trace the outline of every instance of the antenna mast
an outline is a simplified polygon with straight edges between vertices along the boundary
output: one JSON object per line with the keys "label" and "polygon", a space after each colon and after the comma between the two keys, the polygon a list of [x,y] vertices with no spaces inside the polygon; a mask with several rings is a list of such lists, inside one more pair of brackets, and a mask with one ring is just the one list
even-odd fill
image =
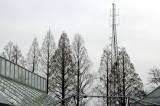
{"label": "antenna mast", "polygon": [[113,2],[112,5],[112,15],[111,13],[112,21],[112,37],[111,44],[112,58],[112,66],[113,66],[117,65],[118,55],[118,51],[117,38],[117,32],[116,25],[117,27],[116,18],[117,14],[116,13],[116,6]]}
{"label": "antenna mast", "polygon": [[[117,36],[117,31],[116,27],[117,25],[116,20],[116,16],[118,16],[116,13],[116,6],[113,2],[112,5],[112,11],[111,15],[112,21],[112,27],[111,25],[112,29],[112,33],[111,46],[112,60],[111,70],[113,77],[113,94],[111,95],[116,96],[120,95],[119,94],[119,83],[118,85],[119,78],[117,73],[118,69],[118,51]],[[119,100],[117,99],[113,99],[113,103],[116,104],[116,102]],[[113,106],[115,106],[114,104]]]}

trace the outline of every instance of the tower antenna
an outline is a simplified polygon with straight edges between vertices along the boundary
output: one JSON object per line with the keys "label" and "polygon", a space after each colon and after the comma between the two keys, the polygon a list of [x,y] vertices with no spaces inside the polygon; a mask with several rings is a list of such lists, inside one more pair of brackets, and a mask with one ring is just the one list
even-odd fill
{"label": "tower antenna", "polygon": [[117,64],[118,56],[118,50],[117,37],[117,32],[116,25],[117,27],[116,18],[117,14],[116,13],[116,6],[113,2],[112,5],[112,15],[111,13],[112,21],[112,35],[111,44],[112,58],[112,66],[115,66]]}

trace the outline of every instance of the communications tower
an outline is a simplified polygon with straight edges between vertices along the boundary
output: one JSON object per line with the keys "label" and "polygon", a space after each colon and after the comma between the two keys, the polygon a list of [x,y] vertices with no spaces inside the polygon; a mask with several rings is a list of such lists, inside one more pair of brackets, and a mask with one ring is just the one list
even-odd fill
{"label": "communications tower", "polygon": [[112,35],[111,44],[112,58],[112,66],[116,66],[118,63],[117,64],[118,60],[118,51],[117,38],[117,32],[116,25],[117,27],[116,18],[117,14],[116,13],[116,6],[113,2],[112,4],[112,11],[111,15],[112,19]]}
{"label": "communications tower", "polygon": [[[113,81],[113,87],[112,85],[113,89],[112,87],[113,92],[112,96],[119,96],[119,83],[120,85],[119,81],[119,77],[118,72],[119,71],[118,66],[119,65],[118,62],[118,51],[117,36],[117,31],[116,27],[117,25],[116,18],[118,15],[116,13],[116,6],[113,2],[112,4],[112,11],[111,15],[112,21],[112,26],[111,24],[112,30],[111,48],[112,56],[111,54],[112,58],[112,61],[111,70]],[[118,98],[114,98],[113,100],[112,98],[112,102],[115,104],[112,106],[115,106],[116,102],[119,101]]]}

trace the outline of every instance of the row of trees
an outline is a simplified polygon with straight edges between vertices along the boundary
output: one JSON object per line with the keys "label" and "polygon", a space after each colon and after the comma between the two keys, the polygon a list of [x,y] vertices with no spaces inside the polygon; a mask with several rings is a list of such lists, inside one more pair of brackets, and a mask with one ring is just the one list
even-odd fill
{"label": "row of trees", "polygon": [[[60,38],[58,47],[55,53],[51,59],[51,68],[52,75],[50,83],[51,81],[51,91],[54,92],[55,97],[59,99],[63,99],[74,94],[80,95],[84,94],[88,94],[89,92],[88,88],[90,87],[93,81],[93,79],[92,75],[88,71],[91,65],[91,62],[88,56],[87,50],[86,49],[84,45],[84,42],[82,38],[79,34],[76,35],[73,41],[72,48],[70,45],[69,40],[66,33],[63,33]],[[79,96],[77,96],[77,100],[74,101],[74,105],[75,104],[78,106],[85,105],[88,101],[79,98]],[[63,100],[62,105],[67,104],[66,102],[65,104]]]}
{"label": "row of trees", "polygon": [[[39,47],[38,43],[37,38],[34,39],[27,54],[27,56],[25,60],[24,57],[23,58],[21,51],[17,45],[13,45],[12,41],[11,43],[10,41],[4,48],[4,52],[0,55],[2,56],[13,62],[22,66],[25,67],[33,72],[37,73],[46,77],[47,81],[47,93],[51,94],[56,100],[64,99],[65,98],[69,96],[74,94],[77,95],[87,94],[91,92],[89,89],[93,81],[93,77],[91,73],[89,71],[90,66],[91,67],[92,63],[88,55],[87,50],[85,47],[83,39],[80,34],[76,34],[73,41],[72,45],[71,45],[66,33],[64,31],[62,34],[59,40],[58,47],[56,47],[53,35],[50,29],[49,28],[42,44],[41,49]],[[67,102],[63,101],[61,105],[68,105],[73,103],[77,105],[77,106],[84,105],[88,103],[88,99],[79,98],[79,95],[75,100],[71,102]]]}
{"label": "row of trees", "polygon": [[1,56],[13,62],[22,66],[25,66],[25,62],[24,57],[21,52],[20,47],[19,49],[18,45],[14,45],[13,42],[9,41],[11,42],[7,42],[9,43],[4,47],[3,53],[2,51]]}
{"label": "row of trees", "polygon": [[[4,47],[4,50],[1,55],[2,56],[15,63],[27,68],[33,72],[37,73],[46,77],[47,81],[47,93],[53,96],[56,100],[60,100],[70,96],[74,94],[77,95],[88,95],[93,93],[91,86],[95,88],[94,92],[96,95],[119,96],[126,96],[141,99],[145,94],[143,88],[143,84],[137,73],[135,71],[134,66],[131,62],[129,56],[124,48],[119,49],[118,56],[118,63],[116,67],[113,67],[112,62],[112,52],[108,47],[104,49],[101,59],[100,67],[96,77],[98,77],[97,85],[92,85],[95,78],[89,71],[89,70],[92,65],[92,63],[88,55],[87,50],[84,44],[83,38],[78,34],[76,34],[71,45],[70,42],[65,32],[62,33],[58,43],[58,48],[56,46],[53,35],[49,28],[42,44],[41,49],[39,47],[37,39],[35,38],[32,43],[25,59],[24,58],[19,47],[10,42]],[[125,99],[116,99],[102,98],[97,105],[113,105],[118,101],[120,105],[125,105],[126,101]],[[77,96],[73,101],[67,102],[63,101],[61,105],[71,105],[76,104],[76,106],[87,105],[90,99],[84,99]],[[155,82],[160,79],[153,79],[150,81]],[[152,71],[153,75],[158,71]]]}

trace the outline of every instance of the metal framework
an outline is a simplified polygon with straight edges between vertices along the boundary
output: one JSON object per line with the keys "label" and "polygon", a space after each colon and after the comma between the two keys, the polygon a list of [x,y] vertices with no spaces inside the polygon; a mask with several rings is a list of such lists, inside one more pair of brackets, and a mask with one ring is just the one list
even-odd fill
{"label": "metal framework", "polygon": [[2,91],[5,95],[7,99],[9,102],[14,104],[14,105],[31,106],[38,106],[45,105],[45,104],[54,102],[54,99],[50,96],[49,96],[45,93],[32,88],[21,84],[5,78],[4,77],[0,77],[0,91]]}
{"label": "metal framework", "polygon": [[[6,97],[8,102],[15,105],[30,106],[41,106],[46,105],[46,104],[55,102],[55,101],[51,96],[47,95],[46,90],[46,79],[34,73],[33,73],[26,69],[6,59],[2,57],[0,57],[0,90]],[[48,106],[50,106],[49,104]]]}
{"label": "metal framework", "polygon": [[[156,89],[151,92],[142,99],[141,99],[141,101],[139,101],[137,100],[137,102],[134,103],[134,106],[146,106],[146,105],[148,106],[151,103],[157,104],[157,105],[154,105],[154,106],[157,106],[158,105],[158,106],[160,106],[160,87],[157,87]],[[147,102],[143,102],[143,101],[147,101]],[[159,104],[159,105],[158,105]],[[153,106],[153,105],[152,106]]]}
{"label": "metal framework", "polygon": [[[119,96],[119,92],[118,94],[119,88],[118,90],[119,86],[117,83],[119,83],[119,78],[117,74],[118,70],[119,70],[118,67],[119,63],[118,65],[119,61],[118,63],[118,51],[117,36],[117,30],[116,26],[117,27],[116,17],[117,15],[116,10],[116,6],[113,2],[112,4],[112,14],[111,12],[112,23],[111,28],[112,26],[112,35],[111,44],[111,48],[112,56],[111,54],[112,58],[111,70],[113,77],[113,92],[112,96]],[[116,99],[113,99],[113,103],[114,103],[118,100],[115,100],[118,98],[114,98]],[[107,97],[107,103],[109,102]]]}
{"label": "metal framework", "polygon": [[118,51],[117,38],[117,32],[116,25],[117,27],[116,18],[117,14],[116,13],[116,6],[113,2],[112,5],[112,15],[111,13],[112,21],[112,37],[111,44],[112,58],[112,65],[115,65],[117,61],[118,55]]}
{"label": "metal framework", "polygon": [[22,84],[33,88],[39,90],[43,92],[46,92],[46,79],[26,69],[25,68],[18,65],[2,57],[0,57],[0,76],[4,77],[8,79],[10,79],[14,81]]}

